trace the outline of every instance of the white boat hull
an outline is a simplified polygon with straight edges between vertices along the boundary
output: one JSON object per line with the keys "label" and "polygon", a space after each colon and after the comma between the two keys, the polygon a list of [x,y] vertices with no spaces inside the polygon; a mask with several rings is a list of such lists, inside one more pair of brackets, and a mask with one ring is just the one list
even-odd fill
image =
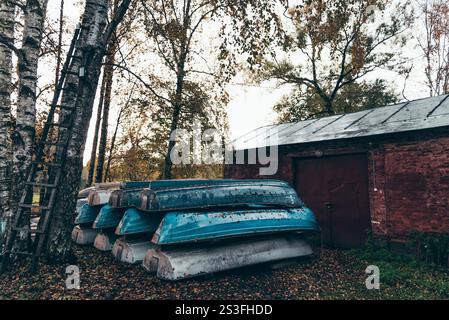
{"label": "white boat hull", "polygon": [[82,228],[78,225],[73,228],[71,238],[72,236],[72,241],[78,244],[83,245],[93,244],[97,235],[99,231],[91,228]]}
{"label": "white boat hull", "polygon": [[91,206],[96,206],[103,205],[107,204],[112,193],[112,192],[117,189],[109,189],[105,190],[94,190],[89,193],[89,195],[87,203]]}
{"label": "white boat hull", "polygon": [[255,239],[229,243],[219,244],[212,246],[192,249],[184,248],[168,250],[162,250],[155,248],[149,249],[142,263],[143,267],[150,272],[156,272],[158,278],[174,281],[206,274],[262,263],[311,255],[313,252],[311,247],[297,235],[286,235],[282,236],[267,237],[263,239]]}
{"label": "white boat hull", "polygon": [[141,239],[125,240],[123,237],[116,240],[112,249],[112,253],[115,258],[120,261],[132,264],[140,262],[143,260],[148,250],[155,248],[155,245],[151,243],[149,239]]}
{"label": "white boat hull", "polygon": [[116,240],[117,240],[118,236],[111,232],[107,233],[106,233],[101,232],[96,235],[94,242],[94,247],[99,250],[102,251],[111,251]]}

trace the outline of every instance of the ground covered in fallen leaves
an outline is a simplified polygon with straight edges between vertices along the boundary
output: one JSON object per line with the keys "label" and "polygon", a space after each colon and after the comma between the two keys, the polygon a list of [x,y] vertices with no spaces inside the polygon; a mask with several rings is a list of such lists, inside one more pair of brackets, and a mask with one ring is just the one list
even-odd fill
{"label": "ground covered in fallen leaves", "polygon": [[[371,254],[361,250],[351,251],[319,249],[314,257],[298,260],[282,266],[265,265],[245,268],[217,274],[176,282],[168,282],[157,279],[155,275],[149,274],[139,265],[129,265],[115,261],[110,253],[100,252],[91,247],[76,247],[77,263],[80,269],[81,288],[69,290],[65,288],[65,266],[53,266],[41,265],[40,275],[30,275],[26,265],[15,265],[15,272],[10,271],[0,276],[0,299],[445,299],[449,298],[449,269],[419,264],[407,258],[400,258],[395,254],[378,252]],[[380,265],[380,290],[367,290],[365,286],[366,267],[372,264]]]}

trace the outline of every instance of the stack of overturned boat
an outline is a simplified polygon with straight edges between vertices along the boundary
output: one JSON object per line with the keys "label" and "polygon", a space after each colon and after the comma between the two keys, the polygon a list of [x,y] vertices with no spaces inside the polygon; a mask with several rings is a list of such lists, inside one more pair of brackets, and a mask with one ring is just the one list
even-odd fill
{"label": "stack of overturned boat", "polygon": [[142,262],[143,267],[163,279],[176,280],[235,268],[260,263],[295,258],[312,254],[312,249],[303,239],[303,233],[320,231],[314,215],[302,202],[294,190],[285,182],[277,180],[223,180],[163,180],[148,182],[132,182],[121,184],[109,192],[109,204],[102,201],[89,201],[102,198],[94,193],[107,193],[104,189],[91,191],[87,205],[90,210],[98,210],[89,230],[97,230],[95,246],[102,250],[112,250],[113,255],[119,260],[131,263]]}
{"label": "stack of overturned boat", "polygon": [[108,202],[109,201],[109,197],[112,191],[118,189],[121,185],[118,183],[103,183],[101,184],[96,184],[95,187],[90,187],[79,192],[77,202],[76,209],[75,226],[72,232],[72,239],[76,244],[87,245],[93,243],[98,232],[98,230],[93,229],[92,225],[99,213]]}

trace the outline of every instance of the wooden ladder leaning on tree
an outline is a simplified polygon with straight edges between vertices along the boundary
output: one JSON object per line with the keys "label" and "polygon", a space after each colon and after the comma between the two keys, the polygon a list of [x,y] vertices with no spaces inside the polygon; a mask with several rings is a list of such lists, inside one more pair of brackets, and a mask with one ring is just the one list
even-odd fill
{"label": "wooden ladder leaning on tree", "polygon": [[[82,61],[81,66],[85,65],[84,58],[74,55],[76,44],[80,34],[81,25],[78,25],[73,36],[66,59],[61,72],[54,94],[48,115],[40,138],[37,143],[34,158],[29,168],[26,181],[8,238],[1,256],[0,273],[4,272],[9,264],[11,255],[28,256],[32,258],[31,270],[36,271],[38,260],[44,249],[49,232],[50,222],[54,211],[57,194],[65,164],[66,151],[71,139],[71,133],[76,112],[75,108],[61,105],[59,101],[62,91],[75,89],[75,93],[83,89],[81,80],[77,89],[65,86],[66,75],[71,74],[83,78],[85,70],[81,67],[77,70],[72,70],[73,62],[77,59]],[[29,251],[14,251],[15,245],[18,236],[28,237],[34,234],[34,240]],[[37,229],[32,232],[29,219],[32,209],[38,212],[40,219]],[[38,205],[33,205],[33,198],[34,188],[43,189],[45,195]],[[63,121],[58,117],[54,116],[63,110],[70,116],[64,116]],[[53,128],[58,133],[60,128],[66,128],[66,134],[51,134]],[[39,175],[39,167],[42,173],[48,173]],[[39,181],[39,177],[46,178]],[[56,135],[56,141],[52,140]]]}

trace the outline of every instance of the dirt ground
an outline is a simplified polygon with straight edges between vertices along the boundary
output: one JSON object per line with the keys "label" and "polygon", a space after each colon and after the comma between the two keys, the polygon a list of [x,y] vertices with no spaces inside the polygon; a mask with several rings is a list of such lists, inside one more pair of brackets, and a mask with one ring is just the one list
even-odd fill
{"label": "dirt ground", "polygon": [[[255,266],[178,282],[168,282],[157,279],[155,275],[147,273],[140,265],[129,265],[115,261],[110,253],[100,252],[91,247],[76,247],[77,264],[80,269],[80,280],[81,288],[69,290],[65,288],[65,266],[52,266],[42,265],[39,275],[30,276],[26,265],[15,266],[16,272],[8,272],[0,276],[0,299],[386,299],[390,298],[399,299],[415,298],[440,299],[446,297],[436,290],[420,287],[412,281],[404,281],[400,279],[395,283],[383,284],[381,275],[381,290],[368,290],[365,286],[365,269],[368,263],[345,251],[324,249],[318,250],[314,257],[298,260],[277,268],[270,265]],[[428,275],[437,280],[447,274]]]}

